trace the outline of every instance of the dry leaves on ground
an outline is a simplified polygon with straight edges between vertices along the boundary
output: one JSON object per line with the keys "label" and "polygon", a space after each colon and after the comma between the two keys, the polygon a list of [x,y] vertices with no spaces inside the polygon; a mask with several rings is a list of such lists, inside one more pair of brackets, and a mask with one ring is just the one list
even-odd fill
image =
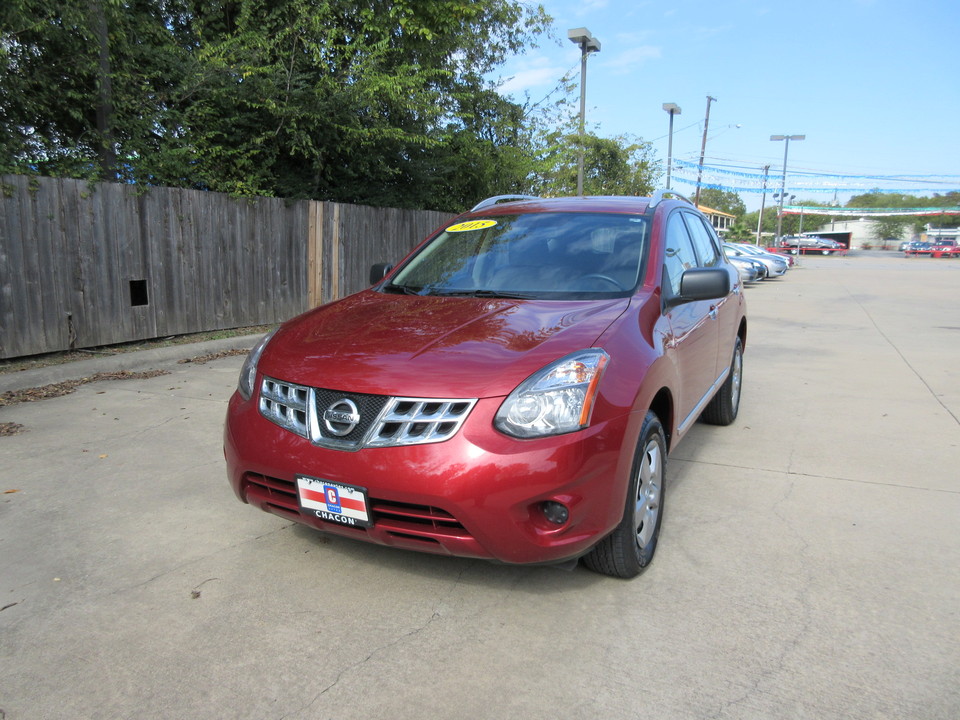
{"label": "dry leaves on ground", "polygon": [[[166,370],[151,370],[142,372],[124,371],[97,373],[87,377],[31,388],[8,391],[0,394],[0,407],[50,398],[59,397],[72,393],[76,388],[84,384],[107,380],[146,379],[169,374]],[[14,425],[16,423],[5,423]]]}
{"label": "dry leaves on ground", "polygon": [[178,361],[179,364],[193,363],[194,364],[204,364],[208,362],[232,356],[245,355],[249,353],[249,349],[232,349],[224,351],[191,358],[183,359]]}

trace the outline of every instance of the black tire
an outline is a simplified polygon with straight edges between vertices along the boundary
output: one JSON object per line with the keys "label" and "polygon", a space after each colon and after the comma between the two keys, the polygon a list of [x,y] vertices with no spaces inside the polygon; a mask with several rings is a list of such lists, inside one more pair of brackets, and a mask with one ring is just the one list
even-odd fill
{"label": "black tire", "polygon": [[723,385],[701,414],[701,419],[708,424],[725,426],[733,423],[738,414],[742,385],[743,357],[743,349],[741,340],[738,336],[735,343],[729,374]]}
{"label": "black tire", "polygon": [[656,548],[663,516],[663,504],[666,479],[666,466],[667,454],[664,430],[656,415],[648,411],[642,425],[632,468],[623,516],[617,528],[593,548],[583,559],[586,566],[596,572],[615,577],[627,579],[640,574],[652,561]]}
{"label": "black tire", "polygon": [[823,250],[822,251],[822,255],[826,256],[830,254],[832,252],[829,250],[825,249]]}

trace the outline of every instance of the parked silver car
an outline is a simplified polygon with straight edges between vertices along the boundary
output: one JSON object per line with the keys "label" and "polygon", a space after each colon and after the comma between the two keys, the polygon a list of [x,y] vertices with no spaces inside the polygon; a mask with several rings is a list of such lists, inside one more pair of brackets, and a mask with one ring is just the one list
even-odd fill
{"label": "parked silver car", "polygon": [[768,273],[768,277],[780,277],[784,275],[788,268],[788,263],[786,259],[758,248],[752,245],[740,244],[724,243],[724,251],[728,258],[733,257],[745,257],[759,261],[767,267]]}
{"label": "parked silver car", "polygon": [[727,255],[729,261],[737,270],[740,276],[741,281],[745,284],[752,283],[765,278],[767,272],[766,267],[761,263],[746,257],[731,256]]}

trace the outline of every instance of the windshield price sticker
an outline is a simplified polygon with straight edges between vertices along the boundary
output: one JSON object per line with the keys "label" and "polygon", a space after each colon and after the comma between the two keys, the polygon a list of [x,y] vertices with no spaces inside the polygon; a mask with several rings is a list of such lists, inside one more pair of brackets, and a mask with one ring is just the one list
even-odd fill
{"label": "windshield price sticker", "polygon": [[490,219],[483,220],[474,220],[458,223],[447,228],[446,227],[446,232],[465,232],[479,230],[489,228],[497,225],[497,221]]}
{"label": "windshield price sticker", "polygon": [[307,476],[298,475],[296,479],[299,500],[302,512],[325,521],[347,526],[362,527],[370,527],[374,524],[370,518],[366,493],[363,488],[345,485]]}

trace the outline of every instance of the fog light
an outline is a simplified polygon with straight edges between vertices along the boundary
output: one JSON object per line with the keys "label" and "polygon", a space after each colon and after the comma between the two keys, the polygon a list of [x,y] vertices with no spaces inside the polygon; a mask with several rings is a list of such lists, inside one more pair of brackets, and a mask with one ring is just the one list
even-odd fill
{"label": "fog light", "polygon": [[563,525],[569,520],[569,511],[567,507],[559,502],[551,501],[546,501],[541,504],[541,509],[545,518],[550,522],[557,525]]}

